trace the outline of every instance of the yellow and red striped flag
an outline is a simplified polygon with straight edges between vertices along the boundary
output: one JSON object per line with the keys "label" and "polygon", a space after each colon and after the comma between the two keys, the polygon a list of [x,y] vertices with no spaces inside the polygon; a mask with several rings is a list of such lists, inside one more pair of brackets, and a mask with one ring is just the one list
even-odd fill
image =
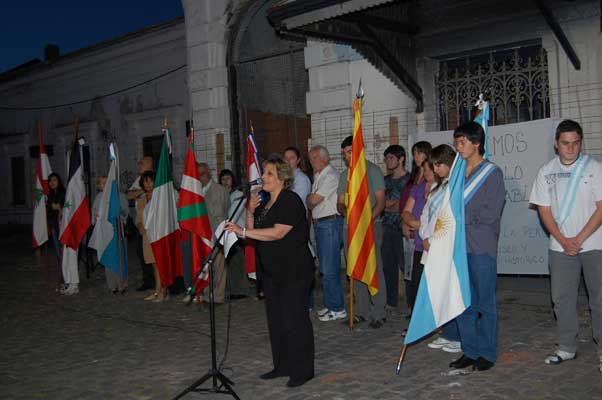
{"label": "yellow and red striped flag", "polygon": [[352,147],[352,153],[347,180],[347,190],[346,194],[348,233],[347,275],[356,280],[363,281],[367,286],[372,296],[378,292],[378,282],[376,270],[376,253],[372,217],[372,208],[370,197],[361,121],[361,109],[362,99],[358,96],[353,105],[354,115],[354,129]]}

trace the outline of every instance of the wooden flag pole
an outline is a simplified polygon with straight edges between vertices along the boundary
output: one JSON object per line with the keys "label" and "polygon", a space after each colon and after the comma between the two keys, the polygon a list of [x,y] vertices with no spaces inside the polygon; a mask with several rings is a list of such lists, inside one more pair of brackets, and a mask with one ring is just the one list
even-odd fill
{"label": "wooden flag pole", "polygon": [[46,286],[48,290],[50,287],[49,268],[49,253],[48,255],[49,249],[48,250],[49,245],[49,239],[46,243],[45,248],[45,274]]}
{"label": "wooden flag pole", "polygon": [[119,289],[122,294],[124,291],[123,268],[122,251],[122,233],[120,216],[119,215],[116,217],[117,231],[118,256],[119,260]]}
{"label": "wooden flag pole", "polygon": [[352,276],[350,278],[350,295],[349,299],[350,305],[349,328],[352,332],[353,331],[354,313],[354,280]]}
{"label": "wooden flag pole", "polygon": [[408,346],[404,344],[402,349],[401,352],[397,366],[396,371],[396,375],[399,375],[402,365],[403,362],[405,358],[405,356],[407,349]]}
{"label": "wooden flag pole", "polygon": [[64,245],[62,245],[59,240],[59,250],[60,254],[57,254],[57,274],[56,291],[60,294],[61,285],[62,273],[62,265],[63,253]]}

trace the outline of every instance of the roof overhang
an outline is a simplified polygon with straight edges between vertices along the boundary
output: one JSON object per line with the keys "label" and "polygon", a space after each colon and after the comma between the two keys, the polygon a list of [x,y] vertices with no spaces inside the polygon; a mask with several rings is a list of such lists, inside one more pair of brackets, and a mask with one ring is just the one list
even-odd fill
{"label": "roof overhang", "polygon": [[423,92],[416,80],[416,65],[412,44],[412,36],[419,31],[407,16],[407,9],[411,2],[406,0],[286,0],[278,3],[269,10],[268,19],[279,34],[300,39],[312,38],[350,45],[403,91],[416,100],[417,112],[423,111]]}

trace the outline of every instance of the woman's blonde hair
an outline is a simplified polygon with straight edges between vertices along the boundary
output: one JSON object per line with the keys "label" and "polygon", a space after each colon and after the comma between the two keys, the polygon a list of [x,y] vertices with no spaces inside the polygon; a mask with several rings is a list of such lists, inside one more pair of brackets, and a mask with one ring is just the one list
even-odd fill
{"label": "woman's blonde hair", "polygon": [[287,189],[293,185],[294,181],[294,177],[292,169],[289,165],[280,155],[276,154],[272,154],[265,160],[263,164],[264,168],[268,164],[274,165],[276,168],[278,179],[284,183],[284,188]]}

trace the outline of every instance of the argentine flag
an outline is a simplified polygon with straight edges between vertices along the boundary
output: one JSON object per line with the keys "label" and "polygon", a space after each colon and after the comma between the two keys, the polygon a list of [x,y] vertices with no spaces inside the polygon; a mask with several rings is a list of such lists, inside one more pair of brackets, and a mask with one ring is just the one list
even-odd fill
{"label": "argentine flag", "polygon": [[[111,149],[111,163],[105,186],[101,196],[97,219],[95,225],[90,241],[89,247],[96,249],[98,253],[98,259],[101,264],[112,271],[119,277],[120,273],[119,257],[118,232],[117,223],[119,223],[120,209],[120,205],[118,189],[116,178],[116,160]],[[122,242],[121,248],[123,281],[127,280],[127,270],[125,252],[125,247]]]}
{"label": "argentine flag", "polygon": [[404,341],[406,345],[418,340],[459,315],[470,306],[470,288],[468,271],[465,227],[464,188],[466,162],[457,154],[452,167],[448,183],[444,190],[443,198],[436,216],[434,235],[430,240],[430,247],[408,330]]}

